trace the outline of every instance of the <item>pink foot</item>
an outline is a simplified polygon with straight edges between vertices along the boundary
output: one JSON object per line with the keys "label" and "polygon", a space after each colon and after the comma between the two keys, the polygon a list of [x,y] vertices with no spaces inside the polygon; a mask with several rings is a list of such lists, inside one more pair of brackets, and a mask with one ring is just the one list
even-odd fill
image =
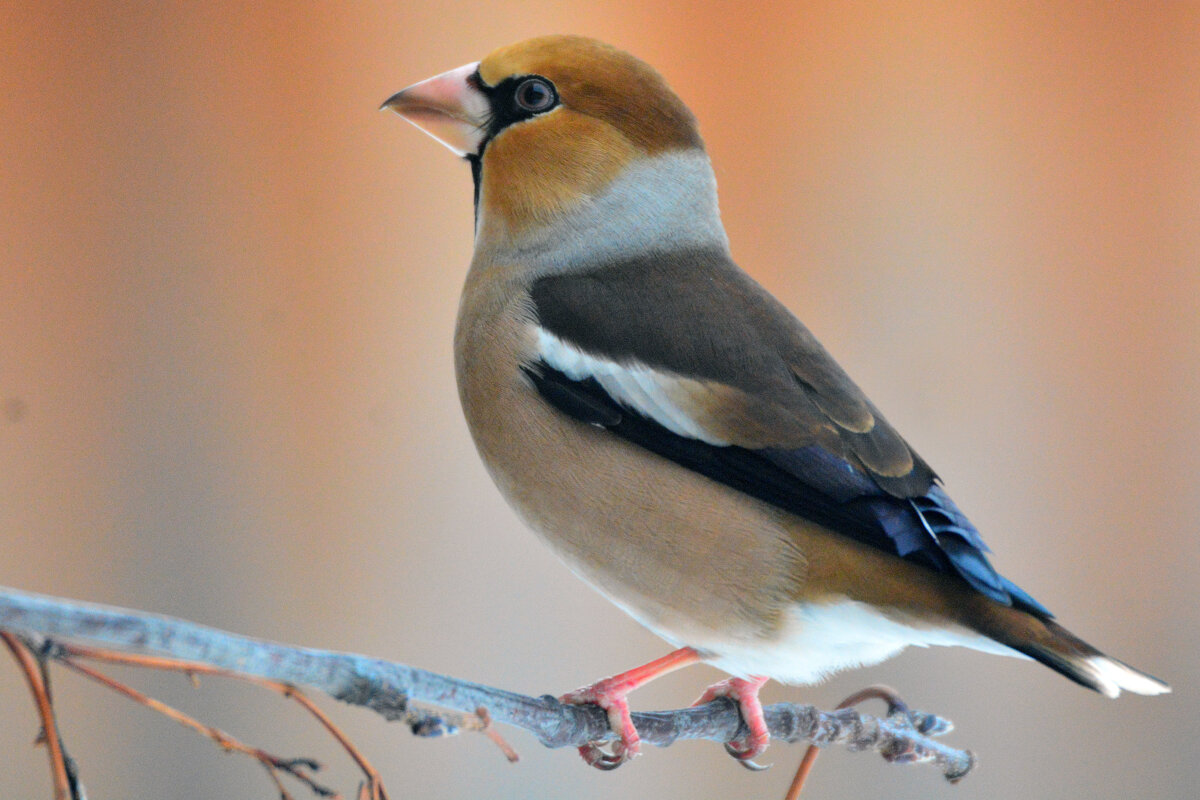
{"label": "pink foot", "polygon": [[738,678],[734,677],[717,683],[709,687],[692,706],[701,705],[720,697],[727,697],[737,702],[742,717],[749,731],[747,737],[730,742],[725,745],[727,751],[744,765],[751,769],[761,768],[751,760],[763,753],[768,745],[770,737],[758,695],[761,688],[769,679],[765,677]]}
{"label": "pink foot", "polygon": [[640,753],[640,738],[632,722],[626,697],[631,691],[664,674],[699,661],[700,657],[694,649],[684,647],[659,659],[568,693],[559,698],[560,702],[574,705],[595,704],[607,713],[610,728],[618,735],[618,740],[612,743],[609,751],[604,750],[601,743],[590,742],[577,748],[588,765],[604,770],[614,769]]}
{"label": "pink foot", "polygon": [[596,741],[578,747],[579,753],[587,764],[602,770],[611,770],[640,754],[640,739],[631,719],[629,706],[625,697],[629,690],[612,678],[608,678],[565,694],[559,698],[560,702],[574,705],[595,704],[606,712],[610,727],[619,737],[607,751]]}

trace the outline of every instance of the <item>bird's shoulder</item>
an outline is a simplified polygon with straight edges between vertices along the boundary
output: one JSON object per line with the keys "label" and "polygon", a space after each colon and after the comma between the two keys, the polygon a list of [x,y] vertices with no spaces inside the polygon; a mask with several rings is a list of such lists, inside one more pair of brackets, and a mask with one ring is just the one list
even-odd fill
{"label": "bird's shoulder", "polygon": [[655,251],[537,278],[529,288],[544,355],[575,374],[604,371],[605,382],[659,395],[679,420],[686,418],[707,432],[709,441],[751,447],[793,448],[816,444],[859,468],[887,492],[900,496],[922,495],[934,480],[934,473],[881,414],[808,329],[792,313],[735,264],[722,247]]}

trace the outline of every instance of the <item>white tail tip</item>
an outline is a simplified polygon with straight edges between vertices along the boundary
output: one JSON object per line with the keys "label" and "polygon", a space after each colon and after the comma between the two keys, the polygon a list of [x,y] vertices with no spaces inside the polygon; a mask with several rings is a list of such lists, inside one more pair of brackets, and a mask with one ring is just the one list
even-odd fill
{"label": "white tail tip", "polygon": [[1107,697],[1117,698],[1122,690],[1142,695],[1157,695],[1171,692],[1170,686],[1117,660],[1104,656],[1094,656],[1086,659],[1080,666],[1081,670],[1095,679],[1101,692]]}

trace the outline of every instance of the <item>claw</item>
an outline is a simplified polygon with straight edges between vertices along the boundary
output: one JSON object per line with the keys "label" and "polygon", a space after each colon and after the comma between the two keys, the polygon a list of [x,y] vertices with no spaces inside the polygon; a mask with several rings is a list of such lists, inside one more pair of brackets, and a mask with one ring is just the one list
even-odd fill
{"label": "claw", "polygon": [[605,751],[598,743],[590,742],[577,748],[586,764],[602,771],[611,771],[625,763],[630,757],[626,748],[619,742],[613,743],[612,752]]}
{"label": "claw", "polygon": [[744,751],[734,746],[734,742],[726,742],[724,745],[726,752],[732,757],[736,759],[738,764],[749,771],[755,772],[764,771],[770,769],[773,764],[760,764],[752,760],[744,755]]}
{"label": "claw", "polygon": [[764,677],[730,678],[710,686],[692,706],[704,704],[720,697],[727,697],[737,702],[744,722],[748,730],[747,736],[724,744],[726,751],[748,769],[759,771],[770,767],[755,763],[753,759],[762,754],[768,746],[770,738],[758,693],[768,679]]}
{"label": "claw", "polygon": [[573,705],[594,704],[606,711],[610,728],[619,737],[605,749],[603,743],[593,741],[581,746],[577,749],[586,764],[605,771],[614,769],[640,754],[640,739],[632,721],[626,695],[647,682],[666,673],[698,661],[701,657],[694,649],[684,647],[652,662],[568,693],[559,698],[560,702]]}
{"label": "claw", "polygon": [[612,770],[640,754],[640,739],[631,719],[629,707],[625,697],[630,689],[615,678],[608,678],[568,693],[559,698],[562,703],[576,705],[595,704],[606,712],[610,728],[620,737],[606,750],[599,742],[590,742],[578,748],[581,756],[587,764],[602,770]]}

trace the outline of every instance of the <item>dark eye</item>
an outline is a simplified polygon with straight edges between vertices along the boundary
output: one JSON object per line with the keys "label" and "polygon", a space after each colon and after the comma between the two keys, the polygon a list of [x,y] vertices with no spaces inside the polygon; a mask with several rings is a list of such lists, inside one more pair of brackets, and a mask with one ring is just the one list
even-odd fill
{"label": "dark eye", "polygon": [[525,80],[518,85],[515,92],[515,100],[522,109],[534,113],[545,111],[552,107],[556,100],[554,89],[549,82],[541,78],[532,77]]}

